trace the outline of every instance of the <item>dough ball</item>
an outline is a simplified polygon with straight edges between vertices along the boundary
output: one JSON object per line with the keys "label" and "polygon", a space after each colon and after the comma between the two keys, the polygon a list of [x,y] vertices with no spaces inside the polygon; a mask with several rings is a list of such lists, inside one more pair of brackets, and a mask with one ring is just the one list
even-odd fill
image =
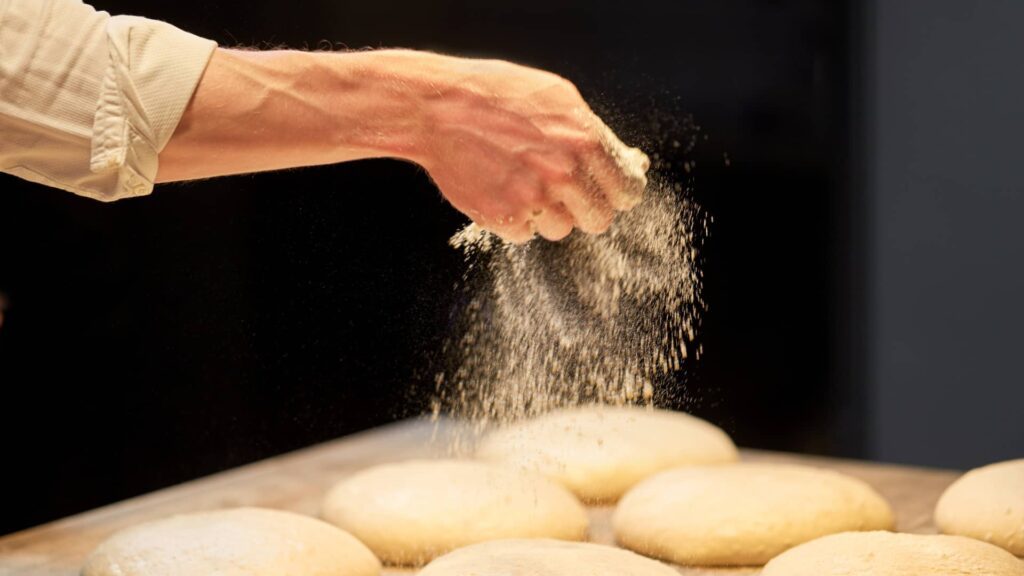
{"label": "dough ball", "polygon": [[476,455],[483,460],[513,465],[540,472],[561,482],[586,501],[614,501],[637,482],[657,472],[683,465],[730,463],[739,459],[735,446],[722,430],[705,421],[680,412],[634,407],[594,407],[555,411],[535,419],[499,430],[485,437]]}
{"label": "dough ball", "polygon": [[1024,563],[1004,550],[986,543],[957,536],[902,534],[886,532],[851,532],[826,536],[801,545],[783,553],[768,563],[762,572],[762,576],[956,576],[1024,576]]}
{"label": "dough ball", "polygon": [[82,576],[172,576],[191,575],[250,576],[314,575],[323,576],[375,576],[380,574],[381,564],[366,547],[349,534],[320,520],[289,512],[254,508],[241,508],[179,515],[142,524],[118,532],[98,546],[87,559],[82,572]]}
{"label": "dough ball", "polygon": [[618,548],[596,544],[537,539],[533,540],[498,540],[462,548],[436,559],[423,569],[418,576],[480,576],[485,575],[532,576],[680,576],[675,570],[661,563]]}
{"label": "dough ball", "polygon": [[585,509],[569,491],[556,483],[536,474],[472,461],[442,460],[421,460],[385,465],[367,469],[337,484],[328,494],[323,505],[323,515],[326,520],[353,533],[370,547],[386,564],[419,565],[455,548],[489,540],[508,538],[550,538],[570,540],[585,539],[589,521]]}
{"label": "dough ball", "polygon": [[864,482],[832,471],[800,466],[758,464],[738,464],[725,466],[679,468],[656,475],[640,483],[623,497],[612,518],[616,539],[626,547],[645,554],[684,565],[760,565],[788,548],[824,535],[846,531],[892,529],[894,522],[893,513],[886,501]]}
{"label": "dough ball", "polygon": [[995,544],[1018,556],[1024,557],[1024,458],[995,464],[969,471],[950,486],[941,497],[935,511],[935,521],[942,532],[974,538]]}

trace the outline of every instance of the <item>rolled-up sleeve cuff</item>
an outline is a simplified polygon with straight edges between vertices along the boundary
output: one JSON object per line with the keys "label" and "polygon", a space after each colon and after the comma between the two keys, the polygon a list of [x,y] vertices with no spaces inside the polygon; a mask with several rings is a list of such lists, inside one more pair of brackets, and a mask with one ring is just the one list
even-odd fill
{"label": "rolled-up sleeve cuff", "polygon": [[106,66],[95,114],[91,147],[91,171],[97,174],[117,174],[116,190],[105,201],[150,194],[158,169],[158,156],[173,134],[216,47],[216,43],[185,32],[167,23],[129,16],[116,16],[109,19],[106,30],[109,59]]}

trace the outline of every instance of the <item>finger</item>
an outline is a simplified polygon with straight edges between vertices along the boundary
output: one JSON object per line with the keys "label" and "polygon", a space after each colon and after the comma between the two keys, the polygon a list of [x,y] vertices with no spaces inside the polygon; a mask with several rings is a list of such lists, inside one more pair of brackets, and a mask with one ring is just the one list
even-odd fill
{"label": "finger", "polygon": [[560,221],[565,219],[562,210],[551,212],[547,209],[553,205],[550,196],[538,177],[532,174],[524,174],[507,186],[505,197],[511,200],[509,207],[516,207],[503,213],[511,215],[499,218],[489,228],[505,240],[513,243],[520,244],[530,241],[543,227],[544,235],[563,237],[572,231],[572,218],[567,224]]}
{"label": "finger", "polygon": [[534,222],[527,220],[517,224],[512,224],[489,229],[492,232],[507,242],[519,245],[527,243],[535,237],[536,233],[536,228]]}
{"label": "finger", "polygon": [[574,221],[572,215],[563,203],[558,202],[546,208],[535,211],[531,219],[533,223],[537,233],[548,240],[555,241],[563,239],[571,233],[574,226]]}
{"label": "finger", "polygon": [[534,232],[530,229],[529,216],[532,212],[549,203],[542,187],[531,178],[519,178],[515,181],[507,183],[500,188],[501,193],[478,198],[475,208],[469,211],[472,219],[477,225],[509,242],[522,243],[532,238]]}
{"label": "finger", "polygon": [[540,190],[549,192],[542,195],[539,207],[533,210],[530,218],[534,223],[538,234],[549,240],[555,241],[563,239],[571,233],[576,224],[575,218],[563,202],[553,199],[550,190],[557,188],[569,189],[577,184],[579,169],[579,161],[574,153],[558,150],[550,150],[542,154],[530,153],[524,155],[530,166],[539,177],[536,181]]}
{"label": "finger", "polygon": [[533,238],[535,234],[535,226],[532,221],[527,218],[511,216],[485,217],[474,218],[474,222],[481,228],[500,237],[504,241],[516,244],[523,244]]}
{"label": "finger", "polygon": [[474,220],[477,225],[507,242],[518,244],[526,243],[534,237],[536,232],[534,223],[529,218],[512,215],[507,212],[503,213],[499,212],[497,216],[483,216]]}
{"label": "finger", "polygon": [[562,203],[570,214],[579,230],[589,233],[600,233],[605,231],[609,226],[614,216],[614,210],[604,195],[600,193],[598,186],[586,171],[580,169],[571,184],[567,184],[552,186],[551,191],[552,200]]}
{"label": "finger", "polygon": [[[542,192],[548,190],[547,199],[542,196],[533,200],[550,201],[535,205],[546,206],[551,204],[550,199],[561,206],[554,215],[556,229],[553,233],[564,237],[564,220],[568,219],[583,231],[591,233],[600,233],[607,229],[614,216],[615,208],[603,188],[609,184],[598,181],[593,161],[588,161],[588,154],[579,151],[588,151],[597,156],[605,153],[609,145],[595,134],[596,128],[591,133],[578,135],[579,147],[570,154],[554,150],[544,154],[529,154],[525,156],[531,166],[546,184],[537,188]],[[590,122],[603,126],[597,118],[588,112],[591,118]],[[544,235],[544,223],[538,222],[538,231]]]}
{"label": "finger", "polygon": [[650,159],[641,150],[626,146],[607,126],[600,124],[597,128],[603,146],[591,149],[585,154],[584,162],[601,193],[616,210],[630,210],[642,200],[642,196],[647,184],[646,174],[650,166]]}

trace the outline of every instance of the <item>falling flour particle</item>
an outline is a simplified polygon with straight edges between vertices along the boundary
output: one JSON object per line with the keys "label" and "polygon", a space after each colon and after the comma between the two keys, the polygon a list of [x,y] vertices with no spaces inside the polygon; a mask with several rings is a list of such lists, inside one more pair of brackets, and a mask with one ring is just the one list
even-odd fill
{"label": "falling flour particle", "polygon": [[472,224],[454,236],[450,243],[464,252],[467,263],[465,302],[458,319],[460,331],[445,345],[447,368],[437,375],[433,414],[450,414],[482,427],[534,416],[558,408],[594,403],[618,405],[650,402],[668,391],[659,389],[687,358],[701,307],[700,278],[696,265],[697,231],[705,225],[697,209],[669,184],[651,182],[642,203],[631,211],[619,215],[608,232],[598,236],[576,232],[561,242],[535,240],[522,246],[506,243]]}

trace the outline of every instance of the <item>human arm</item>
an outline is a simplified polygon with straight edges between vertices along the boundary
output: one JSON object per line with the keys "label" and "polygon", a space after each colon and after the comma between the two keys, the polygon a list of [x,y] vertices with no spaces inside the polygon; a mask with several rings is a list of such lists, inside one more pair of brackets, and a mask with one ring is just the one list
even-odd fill
{"label": "human arm", "polygon": [[535,230],[548,238],[561,238],[575,226],[594,233],[607,227],[615,212],[635,205],[646,182],[647,158],[639,151],[623,145],[588,107],[572,84],[553,74],[501,61],[462,59],[421,52],[393,50],[334,53],[229,51],[163,22],[100,13],[79,0],[0,0],[0,171],[103,201],[149,195],[155,181],[173,181],[384,156],[403,158],[425,167],[450,203],[484,227],[515,241],[527,240]]}
{"label": "human arm", "polygon": [[160,153],[158,183],[379,157],[403,158],[425,167],[450,203],[482,226],[516,242],[526,241],[536,232],[553,240],[566,236],[574,226],[590,233],[606,230],[616,210],[627,210],[638,202],[646,183],[647,160],[641,151],[623,145],[591,111],[572,84],[554,74],[495,60],[472,60],[406,50],[384,50],[337,53],[282,51],[261,52],[217,49],[172,137]]}

